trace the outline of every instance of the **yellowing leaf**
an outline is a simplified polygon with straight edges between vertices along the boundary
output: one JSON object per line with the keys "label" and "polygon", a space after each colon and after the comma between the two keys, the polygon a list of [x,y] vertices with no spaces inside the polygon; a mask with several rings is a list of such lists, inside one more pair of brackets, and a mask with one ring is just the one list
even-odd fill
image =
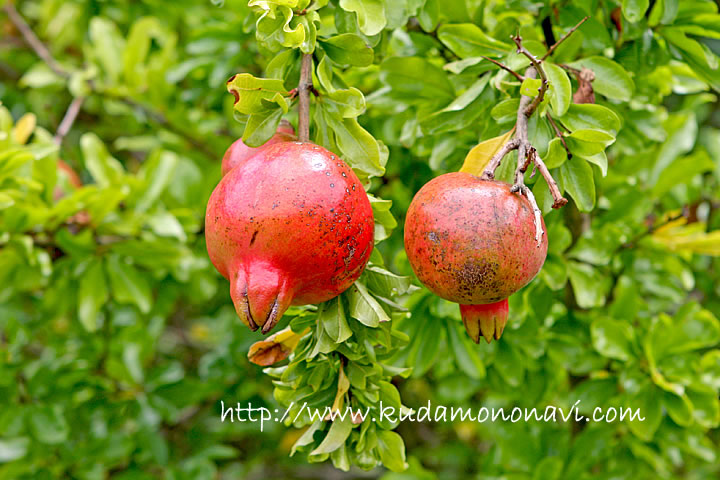
{"label": "yellowing leaf", "polygon": [[486,140],[475,146],[467,155],[460,172],[469,173],[478,176],[480,176],[492,157],[499,151],[504,144],[508,142],[514,131],[514,128],[505,134],[497,137]]}
{"label": "yellowing leaf", "polygon": [[272,335],[265,340],[254,343],[250,348],[248,352],[248,357],[251,362],[263,366],[268,366],[283,360],[294,350],[300,339],[309,331],[309,327],[299,333],[293,332],[290,328],[286,328]]}
{"label": "yellowing leaf", "polygon": [[25,144],[30,136],[33,132],[36,126],[36,118],[35,114],[31,113],[27,113],[20,118],[15,126],[13,130],[13,134],[15,142],[21,145]]}
{"label": "yellowing leaf", "polygon": [[686,218],[681,218],[657,229],[652,235],[652,239],[673,251],[715,256],[720,256],[720,230],[706,232],[706,224],[703,222],[698,222],[686,224]]}

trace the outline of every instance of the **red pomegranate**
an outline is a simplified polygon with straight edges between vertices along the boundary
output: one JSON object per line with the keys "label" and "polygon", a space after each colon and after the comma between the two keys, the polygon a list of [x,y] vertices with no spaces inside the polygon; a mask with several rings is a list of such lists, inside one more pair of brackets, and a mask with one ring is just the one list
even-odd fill
{"label": "red pomegranate", "polygon": [[266,147],[224,176],[210,197],[206,214],[206,242],[211,261],[222,275],[230,281],[231,296],[240,319],[253,330],[262,327],[263,334],[270,331],[289,306],[323,302],[333,298],[348,288],[362,273],[373,249],[374,221],[370,203],[361,183],[351,168],[330,151],[311,143],[283,142]]}
{"label": "red pomegranate", "polygon": [[275,134],[264,144],[258,147],[249,147],[240,139],[236,140],[228,149],[224,155],[222,161],[222,176],[226,175],[231,169],[243,163],[248,159],[255,155],[264,148],[282,142],[288,142],[297,140],[294,129],[289,122],[282,120]]}
{"label": "red pomegranate", "polygon": [[481,335],[488,341],[500,338],[508,317],[508,297],[530,282],[541,269],[547,255],[547,239],[545,234],[538,245],[533,210],[526,197],[510,192],[510,184],[483,179],[467,173],[456,172],[439,176],[423,186],[414,198],[408,210],[405,225],[405,248],[412,267],[418,278],[427,288],[440,297],[460,304],[461,315],[468,333],[477,344]]}

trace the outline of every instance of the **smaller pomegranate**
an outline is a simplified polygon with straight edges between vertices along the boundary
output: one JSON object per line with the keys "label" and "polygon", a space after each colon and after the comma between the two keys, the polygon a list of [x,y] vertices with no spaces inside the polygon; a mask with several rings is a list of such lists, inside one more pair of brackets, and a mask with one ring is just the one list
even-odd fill
{"label": "smaller pomegranate", "polygon": [[253,331],[261,327],[264,334],[270,331],[290,305],[300,305],[324,302],[335,297],[351,286],[364,270],[372,251],[374,239],[374,221],[371,205],[359,179],[350,167],[328,150],[308,142],[280,142],[262,149],[231,170],[222,178],[209,199],[206,215],[206,243],[210,259],[219,272],[230,281],[230,292],[237,314]]}
{"label": "smaller pomegranate", "polygon": [[258,147],[249,147],[240,139],[236,140],[228,149],[224,155],[222,161],[222,176],[226,175],[230,170],[243,163],[263,149],[271,145],[283,142],[288,142],[297,140],[293,126],[285,120],[281,120],[276,132],[266,143]]}
{"label": "smaller pomegranate", "polygon": [[544,234],[539,245],[535,237],[536,231],[533,209],[526,197],[511,192],[510,184],[492,180],[482,180],[472,174],[457,172],[439,176],[424,185],[414,198],[408,210],[405,225],[405,247],[411,265],[419,280],[431,291],[442,298],[459,303],[463,322],[470,337],[478,344],[481,335],[489,342],[500,338],[508,318],[508,297],[530,282],[541,269],[547,255],[547,239]]}

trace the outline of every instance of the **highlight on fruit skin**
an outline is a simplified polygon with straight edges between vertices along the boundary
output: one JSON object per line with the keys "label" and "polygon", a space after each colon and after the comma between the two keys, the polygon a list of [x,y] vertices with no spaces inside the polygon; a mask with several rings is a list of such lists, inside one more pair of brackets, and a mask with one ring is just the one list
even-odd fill
{"label": "highlight on fruit skin", "polygon": [[293,126],[285,120],[282,120],[275,133],[269,140],[259,147],[250,147],[245,144],[242,139],[236,140],[227,150],[223,156],[221,170],[223,176],[235,167],[242,164],[263,149],[271,145],[284,142],[296,141],[297,139]]}
{"label": "highlight on fruit skin", "polygon": [[510,192],[511,184],[493,180],[483,180],[469,173],[455,172],[436,177],[421,188],[415,196],[408,210],[405,225],[405,248],[412,268],[419,280],[433,293],[445,299],[459,304],[464,325],[471,338],[477,343],[482,335],[488,342],[501,336],[508,318],[508,297],[529,283],[541,269],[547,254],[547,238],[544,234],[539,245],[535,238],[536,226],[532,207],[525,196]]}
{"label": "highlight on fruit skin", "polygon": [[214,190],[209,200],[205,220],[207,249],[212,262],[221,274],[230,281],[230,292],[239,318],[253,330],[261,328],[263,333],[269,332],[282,316],[289,306],[319,303],[332,299],[351,286],[364,270],[374,245],[374,221],[371,205],[360,181],[350,167],[328,150],[308,142],[281,142],[265,148],[228,172]]}

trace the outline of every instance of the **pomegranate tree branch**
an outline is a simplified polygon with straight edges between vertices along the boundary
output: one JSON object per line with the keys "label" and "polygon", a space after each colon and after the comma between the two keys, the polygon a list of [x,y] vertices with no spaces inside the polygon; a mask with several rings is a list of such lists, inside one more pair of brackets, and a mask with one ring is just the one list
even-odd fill
{"label": "pomegranate tree branch", "polygon": [[[524,172],[523,167],[526,163],[528,157],[530,145],[528,138],[528,121],[533,112],[527,115],[528,110],[532,105],[532,97],[522,95],[520,101],[517,113],[516,124],[516,138],[519,142],[518,149],[518,153],[517,168],[515,173],[514,186],[518,188],[524,185]],[[532,79],[536,77],[536,70],[533,66],[529,66],[525,73],[525,77]]]}
{"label": "pomegranate tree branch", "polygon": [[541,158],[534,151],[533,156],[533,162],[545,180],[548,186],[554,201],[552,207],[555,209],[560,208],[568,203],[567,199],[563,197],[556,182]]}
{"label": "pomegranate tree branch", "polygon": [[58,128],[54,137],[54,140],[57,145],[61,145],[64,138],[72,127],[78,115],[85,100],[85,97],[76,97],[69,106]]}
{"label": "pomegranate tree branch", "polygon": [[309,142],[310,106],[310,99],[309,95],[313,88],[312,77],[312,54],[303,54],[302,58],[300,79],[298,87],[298,98],[299,102],[298,107],[298,137],[301,142]]}
{"label": "pomegranate tree branch", "polygon": [[27,43],[35,52],[48,66],[53,72],[62,77],[66,78],[70,76],[68,72],[62,68],[52,55],[49,50],[35,34],[28,24],[19,13],[14,6],[13,2],[9,1],[3,7],[11,21],[20,32]]}
{"label": "pomegranate tree branch", "polygon": [[503,158],[512,150],[518,149],[520,141],[516,138],[509,141],[504,145],[501,148],[489,161],[481,176],[481,179],[486,180],[493,180],[495,177],[494,172],[499,166]]}
{"label": "pomegranate tree branch", "polygon": [[566,33],[557,41],[552,45],[541,59],[543,61],[554,53],[555,49],[574,33],[584,22],[588,20],[589,16],[585,16],[582,20],[573,27]]}
{"label": "pomegranate tree branch", "polygon": [[500,62],[489,57],[483,56],[482,57],[482,58],[496,65],[502,69],[508,72],[521,82],[524,80],[524,77],[507,66]]}
{"label": "pomegranate tree branch", "polygon": [[539,247],[542,243],[542,237],[544,233],[542,226],[542,213],[532,192],[530,188],[524,185],[523,184],[521,191],[527,198],[533,210],[534,216],[534,222],[536,231],[535,235],[535,239]]}
{"label": "pomegranate tree branch", "polygon": [[[9,18],[21,34],[25,41],[42,61],[57,75],[66,79],[71,76],[71,72],[58,63],[47,48],[34,32],[16,9],[12,2],[7,2],[2,8],[7,14]],[[217,153],[197,138],[193,137],[182,128],[172,123],[163,114],[137,102],[129,97],[123,96],[117,97],[102,91],[98,92],[97,86],[91,79],[87,84],[94,93],[99,93],[142,111],[145,115],[169,131],[177,134],[210,158],[217,158]],[[56,133],[55,142],[60,143],[73,124],[84,102],[84,98],[77,97],[70,105]]]}
{"label": "pomegranate tree branch", "polygon": [[545,71],[541,64],[542,60],[539,60],[522,45],[522,38],[519,36],[514,36],[513,40],[517,46],[518,52],[527,57],[531,61],[531,66],[540,77],[541,81],[541,85],[538,90],[538,94],[526,108],[524,112],[525,116],[529,118],[534,112],[543,100],[549,84]]}
{"label": "pomegranate tree branch", "polygon": [[562,131],[558,126],[549,112],[546,112],[546,115],[558,138],[560,138],[561,142],[563,146],[566,151],[568,159],[572,158],[572,155],[567,145],[564,135]]}

